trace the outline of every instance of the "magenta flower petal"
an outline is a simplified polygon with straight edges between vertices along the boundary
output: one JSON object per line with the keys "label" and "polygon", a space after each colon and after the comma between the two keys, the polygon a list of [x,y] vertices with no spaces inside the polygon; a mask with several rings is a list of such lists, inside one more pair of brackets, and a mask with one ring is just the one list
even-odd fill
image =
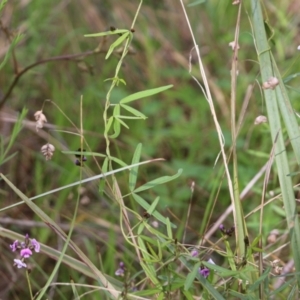
{"label": "magenta flower petal", "polygon": [[14,243],[10,245],[11,250],[14,252],[17,250],[19,243],[19,241],[17,240],[13,242]]}
{"label": "magenta flower petal", "polygon": [[35,253],[36,252],[39,252],[40,250],[40,244],[35,240],[37,239],[31,239],[31,244],[34,248]]}
{"label": "magenta flower petal", "polygon": [[32,255],[32,251],[28,248],[24,248],[26,249],[22,249],[20,252],[21,257],[28,258]]}
{"label": "magenta flower petal", "polygon": [[202,268],[204,269],[199,268],[199,273],[205,278],[207,278],[209,276],[210,270],[207,268]]}

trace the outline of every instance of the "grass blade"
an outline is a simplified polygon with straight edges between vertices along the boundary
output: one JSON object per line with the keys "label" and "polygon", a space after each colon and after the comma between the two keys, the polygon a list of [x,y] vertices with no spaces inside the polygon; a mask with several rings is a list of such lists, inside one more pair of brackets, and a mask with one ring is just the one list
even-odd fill
{"label": "grass blade", "polygon": [[[278,138],[275,147],[275,159],[278,171],[279,180],[285,209],[286,213],[286,217],[291,239],[291,244],[297,275],[298,286],[300,286],[300,251],[300,233],[299,220],[296,211],[296,204],[291,177],[286,175],[291,173],[289,169],[289,165],[286,153],[285,143],[283,138],[278,105],[278,100],[285,98],[283,97],[278,99],[277,96],[280,91],[280,87],[277,87],[276,90],[266,89],[264,91],[265,98],[272,139],[274,142],[278,134]],[[262,82],[266,82],[269,78],[278,76],[280,74],[273,72],[274,62],[272,58],[265,30],[260,1],[255,0],[251,0],[252,14],[252,20],[255,39],[261,71]],[[279,105],[282,109],[282,102]]]}

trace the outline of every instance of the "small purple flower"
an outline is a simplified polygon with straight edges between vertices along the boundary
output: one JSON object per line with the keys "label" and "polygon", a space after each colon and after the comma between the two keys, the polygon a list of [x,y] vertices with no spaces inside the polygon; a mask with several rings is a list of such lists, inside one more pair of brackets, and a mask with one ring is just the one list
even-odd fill
{"label": "small purple flower", "polygon": [[16,265],[19,269],[24,267],[25,269],[27,266],[24,262],[19,259],[14,259],[14,263],[15,261],[14,265]]}
{"label": "small purple flower", "polygon": [[124,276],[124,269],[118,268],[115,273],[116,276]]}
{"label": "small purple flower", "polygon": [[207,268],[205,267],[203,268],[199,268],[199,273],[205,278],[207,278],[209,276],[210,272],[211,271]]}
{"label": "small purple flower", "polygon": [[31,245],[33,248],[35,252],[39,252],[40,250],[40,244],[35,240],[37,239],[31,239]]}
{"label": "small purple flower", "polygon": [[124,276],[125,270],[125,266],[123,262],[120,262],[119,264],[119,268],[116,270],[115,275],[118,276]]}
{"label": "small purple flower", "polygon": [[192,249],[190,253],[192,257],[196,257],[200,254],[199,253],[197,249],[193,249],[193,251]]}
{"label": "small purple flower", "polygon": [[223,233],[225,229],[225,227],[222,223],[219,227],[219,228]]}
{"label": "small purple flower", "polygon": [[19,243],[19,241],[17,240],[13,242],[14,243],[10,245],[11,250],[14,252],[18,249]]}
{"label": "small purple flower", "polygon": [[21,257],[28,258],[32,255],[32,251],[28,248],[24,248],[26,249],[22,249],[20,252]]}

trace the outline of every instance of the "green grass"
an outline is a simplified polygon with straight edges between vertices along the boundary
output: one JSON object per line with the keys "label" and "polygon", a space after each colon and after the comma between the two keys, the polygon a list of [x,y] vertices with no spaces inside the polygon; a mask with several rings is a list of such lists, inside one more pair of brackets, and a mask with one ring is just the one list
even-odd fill
{"label": "green grass", "polygon": [[[2,299],[31,299],[26,270],[13,267],[14,254],[8,247],[15,239],[23,240],[26,233],[43,244],[42,251],[27,261],[32,269],[29,277],[34,299],[80,299],[117,299],[120,291],[124,299],[190,299],[194,296],[206,299],[269,299],[274,292],[278,299],[292,297],[297,293],[299,277],[291,268],[282,274],[283,283],[279,285],[279,278],[271,262],[279,258],[282,268],[293,258],[299,272],[297,209],[298,189],[294,187],[298,182],[299,142],[298,117],[293,113],[299,110],[299,52],[297,48],[297,18],[291,7],[293,3],[264,1],[262,20],[257,12],[259,2],[243,3],[241,13],[236,89],[232,89],[231,70],[233,53],[228,44],[234,40],[239,6],[233,6],[230,1],[209,1],[186,9],[200,51],[206,77],[201,77],[196,54],[180,1],[143,1],[139,12],[139,1],[101,1],[72,2],[60,1],[44,3],[34,0],[27,2],[6,2],[0,16],[2,22],[1,49],[1,135],[0,164],[3,177],[0,184],[0,230],[3,261],[0,270],[5,288],[0,287]],[[147,119],[119,119],[115,104],[129,95],[170,85],[174,87],[126,104],[145,115]],[[241,204],[241,211],[231,212],[222,222],[228,230],[244,214],[250,245],[245,245],[244,232],[238,227],[232,237],[226,237],[215,227],[231,203]],[[220,154],[220,146],[210,107],[200,88],[191,75],[195,76],[203,87],[206,79],[211,92],[218,121],[225,139],[224,153],[229,161],[225,163]],[[115,157],[127,165],[156,158],[164,159],[111,175],[103,179],[80,184],[55,192],[51,191],[122,167],[110,158]],[[125,39],[122,47],[105,59],[111,45],[116,39],[126,36],[88,37],[84,35],[110,31],[111,26],[125,30],[132,40]],[[234,157],[239,191],[232,198],[224,171],[226,164],[234,182]],[[253,185],[251,181],[268,160],[276,139],[274,160],[267,178],[264,172]],[[261,85],[272,73],[284,80],[276,90],[262,90]],[[42,109],[49,122],[36,133],[33,114]],[[57,148],[51,161],[46,161],[39,149],[49,141]],[[199,273],[197,268],[206,266],[209,257],[217,263],[206,280]],[[80,148],[86,149],[87,159],[83,167],[76,166],[74,152]],[[138,193],[133,190],[159,177],[168,181]],[[267,237],[273,229],[280,230],[275,244],[268,244]],[[21,76],[16,73],[33,64],[54,57],[58,58],[31,68]],[[124,277],[114,276],[122,260],[127,268]],[[254,121],[258,115],[267,115],[269,122],[255,126]],[[49,193],[27,204],[12,206],[22,199],[27,200],[44,193]],[[107,79],[118,76],[126,81],[126,85]],[[106,122],[114,113],[117,117],[112,128]],[[200,256],[191,259],[190,252],[196,246]],[[123,61],[121,54],[131,40],[130,49]],[[250,185],[250,191],[241,199],[237,195]],[[118,132],[118,119],[129,126]],[[260,204],[275,199],[264,208],[262,220]],[[265,38],[264,33],[266,19],[270,27]],[[236,141],[232,144],[232,133],[238,130]],[[112,289],[106,290],[104,276]],[[11,285],[10,273],[17,279]],[[103,156],[90,156],[88,152],[98,153]],[[190,56],[192,73],[188,74]],[[131,115],[122,108],[120,114]],[[263,255],[259,256],[259,247],[263,247]],[[80,52],[88,55],[74,58]],[[135,16],[134,32],[130,31]],[[262,245],[254,244],[261,237]],[[44,297],[35,293],[45,291]],[[249,102],[242,111],[249,94]],[[235,105],[235,119],[231,114]],[[238,131],[239,118],[242,122]],[[175,175],[182,168],[180,176]]]}

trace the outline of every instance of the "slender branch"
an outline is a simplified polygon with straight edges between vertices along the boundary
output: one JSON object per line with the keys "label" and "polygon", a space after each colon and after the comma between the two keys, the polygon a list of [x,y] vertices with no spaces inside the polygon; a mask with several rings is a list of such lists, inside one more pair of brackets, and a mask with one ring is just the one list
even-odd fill
{"label": "slender branch", "polygon": [[26,67],[15,75],[13,82],[10,85],[7,91],[0,101],[0,111],[1,109],[8,99],[12,91],[18,82],[21,76],[31,69],[39,65],[47,63],[53,61],[63,61],[74,60],[77,58],[79,58],[106,52],[106,50],[99,50],[95,49],[97,50],[92,50],[85,52],[77,54],[72,54],[57,56],[40,60]]}
{"label": "slender branch", "polygon": [[[8,99],[12,91],[22,75],[24,74],[29,70],[39,65],[47,63],[53,61],[63,61],[74,60],[78,58],[82,58],[88,56],[95,55],[101,53],[106,53],[108,49],[103,49],[96,48],[95,50],[91,50],[86,52],[75,54],[70,54],[58,56],[53,57],[44,59],[36,62],[28,66],[16,74],[13,81],[9,87],[7,91],[0,101],[0,110]],[[128,54],[134,54],[135,52],[131,50],[129,50]],[[116,54],[119,54],[119,51],[116,51]]]}

